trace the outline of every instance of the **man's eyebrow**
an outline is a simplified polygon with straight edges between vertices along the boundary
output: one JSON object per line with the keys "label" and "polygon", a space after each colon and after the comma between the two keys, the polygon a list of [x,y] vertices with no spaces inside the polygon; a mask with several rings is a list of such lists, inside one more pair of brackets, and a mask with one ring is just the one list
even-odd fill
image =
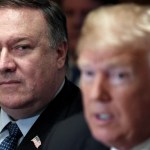
{"label": "man's eyebrow", "polygon": [[31,37],[11,37],[9,41],[7,42],[10,43],[16,43],[27,40],[29,41],[33,41]]}
{"label": "man's eyebrow", "polygon": [[94,67],[94,63],[86,62],[87,61],[83,62],[79,62],[79,60],[77,63],[78,67],[87,68],[92,68],[93,65]]}

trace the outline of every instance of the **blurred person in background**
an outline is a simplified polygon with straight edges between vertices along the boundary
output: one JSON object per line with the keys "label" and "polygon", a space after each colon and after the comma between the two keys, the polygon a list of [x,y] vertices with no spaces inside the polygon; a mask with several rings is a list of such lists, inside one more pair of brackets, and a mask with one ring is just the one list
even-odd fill
{"label": "blurred person in background", "polygon": [[68,75],[69,79],[78,85],[78,82],[80,73],[77,67],[76,62],[76,57],[77,59],[76,52],[76,47],[77,43],[80,33],[81,28],[83,24],[84,19],[89,12],[94,9],[100,6],[105,5],[112,4],[116,4],[117,2],[117,0],[60,0],[59,3],[62,8],[62,9],[66,15],[67,19],[67,25],[69,41],[69,62]]}

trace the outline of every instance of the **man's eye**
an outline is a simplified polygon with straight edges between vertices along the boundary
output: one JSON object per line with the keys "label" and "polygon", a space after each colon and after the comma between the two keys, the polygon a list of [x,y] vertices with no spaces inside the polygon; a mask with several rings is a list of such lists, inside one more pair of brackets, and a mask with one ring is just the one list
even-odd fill
{"label": "man's eye", "polygon": [[94,72],[90,71],[85,71],[84,74],[88,76],[93,76],[94,74]]}
{"label": "man's eye", "polygon": [[128,77],[128,73],[124,72],[121,72],[117,74],[117,77],[120,79],[124,79]]}
{"label": "man's eye", "polygon": [[130,82],[133,77],[133,73],[131,71],[127,70],[115,70],[117,71],[112,71],[109,75],[109,79],[111,83],[115,85],[122,84],[129,82]]}
{"label": "man's eye", "polygon": [[81,79],[86,81],[89,82],[93,80],[95,75],[94,71],[88,70],[83,70],[85,71],[81,71]]}
{"label": "man's eye", "polygon": [[31,45],[19,45],[21,46],[16,46],[15,49],[20,50],[24,50],[32,48],[29,46]]}

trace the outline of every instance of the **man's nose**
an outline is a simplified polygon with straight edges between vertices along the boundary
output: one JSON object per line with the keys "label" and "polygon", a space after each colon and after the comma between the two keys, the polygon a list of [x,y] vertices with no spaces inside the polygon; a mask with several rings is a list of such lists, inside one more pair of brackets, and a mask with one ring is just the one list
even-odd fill
{"label": "man's nose", "polygon": [[96,100],[98,100],[103,102],[107,102],[111,101],[111,93],[110,89],[111,90],[108,84],[107,79],[104,75],[97,75],[96,79],[95,79],[92,87],[91,88],[91,99]]}
{"label": "man's nose", "polygon": [[5,71],[13,72],[16,68],[16,67],[13,57],[9,52],[7,48],[3,48],[2,50],[1,48],[0,55],[0,72],[7,72]]}

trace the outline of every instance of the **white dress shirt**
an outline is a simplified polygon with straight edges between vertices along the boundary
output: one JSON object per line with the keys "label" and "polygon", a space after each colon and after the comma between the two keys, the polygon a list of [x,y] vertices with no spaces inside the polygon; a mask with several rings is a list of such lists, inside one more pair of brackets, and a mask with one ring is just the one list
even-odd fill
{"label": "white dress shirt", "polygon": [[[38,115],[25,119],[21,119],[17,121],[16,122],[16,123],[18,126],[23,135],[20,139],[19,142],[20,143],[28,132],[32,126],[38,118],[40,114],[36,114]],[[1,109],[0,116],[0,144],[9,134],[9,133],[7,129],[4,129],[4,128],[10,121],[13,122],[11,118],[2,110],[4,109]]]}

